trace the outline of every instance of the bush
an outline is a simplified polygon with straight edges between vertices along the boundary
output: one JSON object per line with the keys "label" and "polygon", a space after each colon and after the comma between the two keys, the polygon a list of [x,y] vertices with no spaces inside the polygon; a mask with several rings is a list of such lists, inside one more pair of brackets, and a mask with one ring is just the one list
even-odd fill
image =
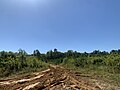
{"label": "bush", "polygon": [[77,67],[83,67],[87,65],[87,60],[84,58],[77,58],[76,60],[75,58],[74,65]]}
{"label": "bush", "polygon": [[93,61],[93,65],[103,65],[103,63],[104,63],[102,59],[94,59]]}

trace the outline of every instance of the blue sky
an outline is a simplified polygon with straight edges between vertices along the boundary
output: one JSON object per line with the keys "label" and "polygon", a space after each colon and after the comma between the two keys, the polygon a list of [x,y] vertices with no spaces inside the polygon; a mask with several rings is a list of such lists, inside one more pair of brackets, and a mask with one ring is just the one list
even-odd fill
{"label": "blue sky", "polygon": [[83,52],[85,51],[89,52],[97,49],[98,50],[104,50],[108,51],[112,49],[119,49],[120,47],[120,0],[0,0],[0,51],[3,50],[12,51],[16,51],[20,48],[24,49],[31,54],[33,50],[38,49],[41,51],[39,52],[45,52],[52,49],[56,48],[61,51],[74,50]]}

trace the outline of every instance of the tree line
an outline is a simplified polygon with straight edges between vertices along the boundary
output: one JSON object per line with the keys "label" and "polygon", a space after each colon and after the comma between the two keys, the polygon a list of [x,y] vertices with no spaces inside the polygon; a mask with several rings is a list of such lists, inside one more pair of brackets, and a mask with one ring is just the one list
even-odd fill
{"label": "tree line", "polygon": [[111,73],[120,73],[120,49],[116,50],[112,50],[109,52],[97,50],[93,50],[95,51],[89,53],[85,52],[83,53],[71,50],[66,51],[68,52],[63,52],[59,51],[55,48],[54,50],[50,50],[45,53],[42,53],[38,50],[34,50],[32,54],[28,54],[25,50],[19,49],[18,52],[14,52],[10,51],[9,52],[3,51],[0,52],[0,67],[1,77],[2,75],[6,75],[6,76],[12,73],[14,73],[25,70],[31,70],[31,69],[35,70],[39,68],[45,67],[50,63],[55,64],[59,64],[66,65],[78,68],[93,67],[107,67],[107,70]]}

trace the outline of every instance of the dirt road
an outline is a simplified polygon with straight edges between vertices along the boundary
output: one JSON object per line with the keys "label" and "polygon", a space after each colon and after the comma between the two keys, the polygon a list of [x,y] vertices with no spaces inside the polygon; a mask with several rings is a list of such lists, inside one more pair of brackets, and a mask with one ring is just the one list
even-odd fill
{"label": "dirt road", "polygon": [[86,80],[82,79],[80,75],[77,73],[76,75],[74,72],[74,74],[70,72],[70,71],[58,66],[56,66],[50,65],[50,68],[44,71],[37,73],[33,73],[32,75],[28,75],[21,77],[0,81],[0,90],[102,90],[102,88],[100,86],[91,84],[91,83]]}

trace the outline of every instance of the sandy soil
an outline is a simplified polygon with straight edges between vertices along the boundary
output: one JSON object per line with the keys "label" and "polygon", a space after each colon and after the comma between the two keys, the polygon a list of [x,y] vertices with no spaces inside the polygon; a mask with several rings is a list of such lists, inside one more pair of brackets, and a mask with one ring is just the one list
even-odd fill
{"label": "sandy soil", "polygon": [[78,73],[71,72],[70,70],[67,70],[62,67],[50,65],[50,68],[46,70],[41,72],[33,73],[34,74],[16,78],[12,78],[7,80],[1,80],[0,83],[0,90],[104,90],[103,87],[98,84],[92,83],[86,79],[82,78],[82,76]]}

